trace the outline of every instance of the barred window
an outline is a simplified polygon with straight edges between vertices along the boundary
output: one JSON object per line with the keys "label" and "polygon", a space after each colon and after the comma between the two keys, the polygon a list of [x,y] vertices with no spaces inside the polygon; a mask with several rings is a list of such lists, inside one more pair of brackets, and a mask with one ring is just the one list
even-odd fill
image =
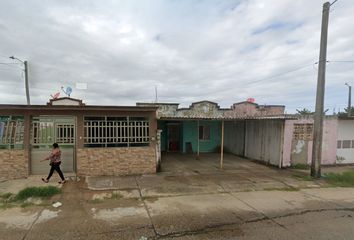
{"label": "barred window", "polygon": [[24,122],[23,117],[16,117],[10,116],[12,117],[0,117],[0,149],[23,149],[24,129]]}
{"label": "barred window", "polygon": [[95,116],[91,117],[87,116],[88,117],[84,117],[84,147],[118,147],[141,146],[145,146],[149,145],[149,122],[148,118],[142,117],[99,117]]}
{"label": "barred window", "polygon": [[56,119],[51,117],[34,117],[31,122],[31,145],[47,145],[51,146],[53,142],[55,142],[61,145],[66,145],[64,144],[73,145],[75,142],[75,121],[71,118],[60,118]]}

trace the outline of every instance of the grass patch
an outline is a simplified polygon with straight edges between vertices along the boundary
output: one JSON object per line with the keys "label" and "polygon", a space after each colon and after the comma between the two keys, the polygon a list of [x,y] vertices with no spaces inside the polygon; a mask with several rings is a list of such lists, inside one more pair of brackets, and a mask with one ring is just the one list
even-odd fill
{"label": "grass patch", "polygon": [[16,205],[14,205],[10,203],[0,203],[0,209],[6,209],[14,207]]}
{"label": "grass patch", "polygon": [[295,164],[290,167],[293,169],[308,170],[310,169],[310,166],[306,164]]}
{"label": "grass patch", "polygon": [[327,182],[333,186],[340,187],[354,187],[354,172],[352,171],[347,171],[349,172],[337,173],[328,173],[324,174],[324,177]]}
{"label": "grass patch", "polygon": [[54,195],[61,193],[61,189],[58,188],[53,186],[48,186],[44,187],[29,187],[22,190],[16,195],[15,200],[19,201],[24,200],[25,200],[31,197],[44,198],[48,198]]}
{"label": "grass patch", "polygon": [[111,196],[111,199],[119,199],[123,197],[123,195],[117,192],[113,192]]}
{"label": "grass patch", "polygon": [[97,198],[96,199],[90,200],[87,202],[94,204],[98,204],[103,202],[105,200]]}
{"label": "grass patch", "polygon": [[291,187],[284,187],[282,188],[265,188],[264,191],[297,191],[301,190],[299,188]]}
{"label": "grass patch", "polygon": [[23,208],[29,207],[35,205],[33,203],[29,202],[23,202],[20,206]]}
{"label": "grass patch", "polygon": [[1,194],[0,197],[0,198],[5,199],[10,199],[8,198],[12,197],[13,194],[11,193],[3,193],[5,194]]}
{"label": "grass patch", "polygon": [[300,174],[293,174],[293,177],[297,178],[299,180],[307,181],[311,181],[315,180],[309,175],[306,175],[302,174],[298,173]]}

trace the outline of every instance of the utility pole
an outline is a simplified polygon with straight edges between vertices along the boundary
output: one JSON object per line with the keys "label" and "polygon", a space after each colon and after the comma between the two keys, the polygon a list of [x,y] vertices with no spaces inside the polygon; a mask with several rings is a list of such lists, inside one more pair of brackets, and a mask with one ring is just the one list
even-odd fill
{"label": "utility pole", "polygon": [[349,118],[351,115],[351,86],[347,83],[344,84],[347,85],[349,89],[348,98],[348,106],[347,110],[348,108],[348,114],[347,112]]}
{"label": "utility pole", "polygon": [[11,56],[8,58],[15,60],[16,60],[24,64],[25,83],[25,87],[26,95],[27,105],[30,105],[30,100],[29,89],[28,72],[28,65],[27,61],[23,61],[17,58],[18,57]]}
{"label": "utility pole", "polygon": [[325,82],[326,66],[327,45],[328,29],[330,4],[331,3],[327,2],[323,4],[321,31],[320,51],[319,62],[318,75],[316,97],[316,108],[314,116],[314,126],[313,143],[313,147],[311,167],[311,177],[321,178],[321,170],[322,148],[323,125],[324,105]]}
{"label": "utility pole", "polygon": [[27,61],[24,61],[24,65],[25,79],[25,83],[26,95],[27,105],[30,105],[29,87],[28,76],[28,66]]}

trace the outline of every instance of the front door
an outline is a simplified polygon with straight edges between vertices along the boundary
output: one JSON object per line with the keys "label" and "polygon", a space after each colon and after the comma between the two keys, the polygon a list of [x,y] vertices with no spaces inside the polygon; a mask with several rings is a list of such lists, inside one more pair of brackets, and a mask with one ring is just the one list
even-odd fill
{"label": "front door", "polygon": [[37,117],[32,119],[31,128],[31,174],[47,174],[49,169],[49,161],[39,162],[43,159],[47,157],[50,153],[53,143],[58,143],[62,153],[61,158],[62,161],[61,168],[63,172],[75,172],[75,117],[41,116],[43,117]]}
{"label": "front door", "polygon": [[180,124],[176,123],[177,124],[173,123],[167,125],[168,133],[168,151],[173,152],[181,151],[180,150]]}

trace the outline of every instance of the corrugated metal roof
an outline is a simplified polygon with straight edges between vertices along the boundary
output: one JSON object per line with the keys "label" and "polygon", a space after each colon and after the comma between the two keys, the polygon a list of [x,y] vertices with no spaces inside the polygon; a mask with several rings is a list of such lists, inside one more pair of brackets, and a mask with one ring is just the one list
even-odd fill
{"label": "corrugated metal roof", "polygon": [[293,115],[276,115],[272,116],[237,116],[229,117],[231,116],[222,117],[224,116],[216,117],[212,117],[192,116],[186,116],[164,117],[160,117],[159,120],[264,120],[262,119],[277,120],[296,119],[297,119],[297,117]]}

